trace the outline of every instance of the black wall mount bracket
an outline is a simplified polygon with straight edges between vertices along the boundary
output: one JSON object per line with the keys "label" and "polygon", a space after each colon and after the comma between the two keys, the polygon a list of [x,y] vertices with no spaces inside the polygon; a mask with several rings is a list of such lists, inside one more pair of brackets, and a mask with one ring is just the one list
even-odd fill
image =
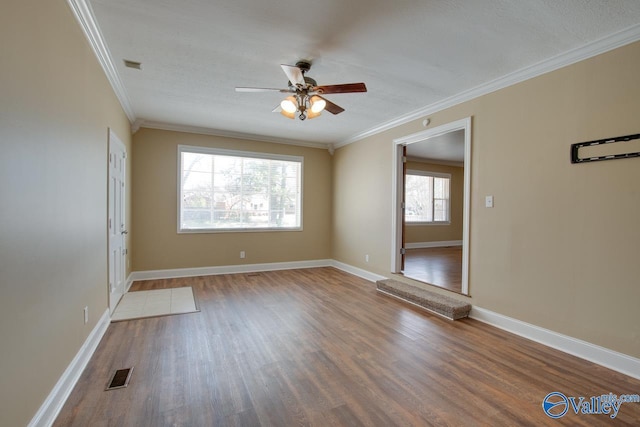
{"label": "black wall mount bracket", "polygon": [[592,157],[579,157],[579,148],[607,144],[626,142],[637,139],[640,139],[640,134],[632,134],[634,135],[629,135],[585,142],[571,144],[571,163],[583,163],[608,160],[621,159],[627,158],[640,157],[640,152],[631,152],[616,154],[604,155]]}

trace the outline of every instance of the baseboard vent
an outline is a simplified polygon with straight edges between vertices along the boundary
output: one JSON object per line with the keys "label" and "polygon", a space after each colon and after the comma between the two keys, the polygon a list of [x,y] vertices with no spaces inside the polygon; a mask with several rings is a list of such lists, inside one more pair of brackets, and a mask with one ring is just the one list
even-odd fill
{"label": "baseboard vent", "polygon": [[133,368],[127,368],[125,369],[120,369],[115,372],[111,381],[105,390],[111,390],[123,388],[127,387],[133,370]]}
{"label": "baseboard vent", "polygon": [[471,309],[471,305],[465,302],[436,293],[421,289],[402,282],[390,279],[376,281],[377,290],[421,307],[429,311],[447,318],[451,320],[457,320],[468,316]]}

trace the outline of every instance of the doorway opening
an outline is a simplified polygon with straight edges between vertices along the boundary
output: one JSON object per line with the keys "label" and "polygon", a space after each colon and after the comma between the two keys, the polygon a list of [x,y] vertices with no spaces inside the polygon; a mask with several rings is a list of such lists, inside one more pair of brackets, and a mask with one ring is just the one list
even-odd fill
{"label": "doorway opening", "polygon": [[468,295],[469,236],[471,149],[471,117],[394,140],[394,163],[392,255],[392,272],[426,283],[463,294]]}

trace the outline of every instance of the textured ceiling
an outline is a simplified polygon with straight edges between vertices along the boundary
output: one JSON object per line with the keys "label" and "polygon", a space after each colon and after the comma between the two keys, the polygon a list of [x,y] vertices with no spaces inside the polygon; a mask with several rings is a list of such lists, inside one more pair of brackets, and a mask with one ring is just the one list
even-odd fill
{"label": "textured ceiling", "polygon": [[[380,125],[503,76],[640,23],[640,0],[589,1],[585,0],[460,0],[438,1],[414,0],[295,0],[262,1],[254,0],[90,0],[94,15],[136,118],[142,121],[203,128],[216,132],[251,135],[261,138],[335,144],[371,130]],[[304,121],[292,120],[271,112],[283,97],[281,93],[235,93],[234,86],[286,87],[287,79],[279,65],[296,63],[300,59],[311,59],[314,65],[308,74],[322,84],[366,82],[368,93],[326,95],[330,100],[347,110],[335,116],[326,112],[316,119]],[[142,62],[142,71],[124,67],[123,59]]]}

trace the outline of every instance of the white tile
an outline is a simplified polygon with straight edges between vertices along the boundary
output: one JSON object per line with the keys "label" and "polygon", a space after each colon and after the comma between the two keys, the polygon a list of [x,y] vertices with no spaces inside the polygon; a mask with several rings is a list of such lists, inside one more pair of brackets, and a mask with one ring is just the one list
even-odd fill
{"label": "white tile", "polygon": [[117,307],[114,313],[130,313],[139,312],[143,309],[142,308],[141,306],[133,306],[129,307]]}
{"label": "white tile", "polygon": [[190,287],[183,287],[179,288],[129,292],[124,295],[114,313],[111,320],[122,320],[135,318],[192,312],[196,311],[192,288]]}
{"label": "white tile", "polygon": [[136,291],[138,292],[133,292],[127,293],[123,296],[123,300],[125,298],[132,301],[137,301],[146,299],[148,295],[148,291]]}
{"label": "white tile", "polygon": [[184,287],[182,288],[176,288],[172,289],[172,297],[178,297],[187,296],[191,298],[193,298],[193,294],[192,289],[191,287]]}
{"label": "white tile", "polygon": [[189,302],[193,303],[194,302],[194,298],[191,296],[180,296],[176,297],[173,297],[171,300],[172,304],[174,302]]}
{"label": "white tile", "polygon": [[130,299],[124,300],[125,299],[121,300],[116,309],[120,311],[125,310],[130,310],[140,306],[141,304],[142,303],[135,301],[131,301]]}
{"label": "white tile", "polygon": [[153,294],[149,295],[146,299],[147,302],[152,301],[168,301],[172,298],[170,293],[164,293],[162,294]]}
{"label": "white tile", "polygon": [[120,314],[116,312],[115,311],[111,317],[112,322],[113,321],[120,320],[131,318],[131,317],[125,314]]}
{"label": "white tile", "polygon": [[145,304],[143,308],[143,312],[147,312],[152,311],[155,313],[159,311],[161,312],[163,311],[167,313],[170,313],[171,306],[170,301],[165,301],[167,302],[157,302],[151,303],[147,302],[147,304]]}
{"label": "white tile", "polygon": [[193,302],[194,301],[179,302],[173,301],[171,305],[171,313],[181,313],[195,311],[195,306]]}
{"label": "white tile", "polygon": [[145,309],[143,312],[144,316],[157,316],[161,315],[170,314],[170,311],[166,310],[168,309],[164,307],[145,307]]}
{"label": "white tile", "polygon": [[142,314],[141,310],[120,311],[116,310],[113,314],[111,318],[113,319],[111,320],[120,320],[138,317],[140,317]]}

